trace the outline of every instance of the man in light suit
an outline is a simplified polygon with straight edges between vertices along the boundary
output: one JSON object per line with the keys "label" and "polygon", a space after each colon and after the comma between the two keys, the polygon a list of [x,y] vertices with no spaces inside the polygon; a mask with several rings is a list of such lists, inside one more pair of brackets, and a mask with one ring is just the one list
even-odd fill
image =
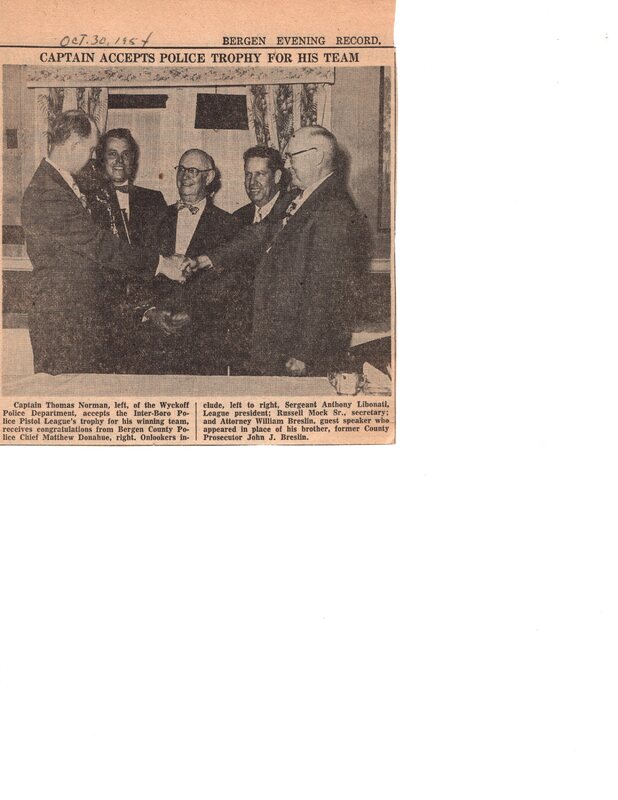
{"label": "man in light suit", "polygon": [[156,248],[131,246],[95,224],[87,208],[87,202],[75,182],[75,176],[89,160],[97,144],[99,133],[95,121],[80,110],[72,110],[58,114],[49,130],[50,155],[41,162],[25,192],[22,204],[22,224],[25,232],[27,252],[33,267],[29,328],[33,350],[35,373],[116,372],[123,353],[117,332],[121,328],[127,281],[145,268],[152,274],[165,274],[176,280],[184,280],[181,271],[182,257],[160,258]]}
{"label": "man in light suit", "polygon": [[[213,276],[205,274],[200,282],[190,281],[183,287],[164,278],[156,281],[151,307],[146,311],[144,321],[149,323],[139,347],[136,371],[173,374],[220,374],[226,371],[228,360],[226,348],[228,329],[233,322],[237,304],[232,292],[221,292]],[[181,253],[196,261],[205,253],[223,244],[235,236],[241,226],[233,216],[214,205],[213,198],[218,188],[218,174],[213,158],[203,150],[191,149],[183,154],[176,169],[179,201],[167,207],[156,232],[158,250],[165,255]]]}
{"label": "man in light suit", "polygon": [[365,217],[360,214],[348,192],[339,169],[340,158],[336,138],[326,129],[318,126],[301,128],[291,136],[285,159],[294,185],[301,193],[289,205],[280,224],[269,230],[265,223],[248,228],[233,242],[209,253],[211,268],[229,276],[252,252],[256,263],[254,289],[251,359],[251,372],[264,375],[326,375],[329,370],[345,365],[351,338],[359,277],[368,264],[368,232]]}
{"label": "man in light suit", "polygon": [[280,153],[274,148],[262,146],[255,146],[247,150],[243,155],[244,162],[245,190],[251,202],[236,210],[233,215],[244,225],[259,224],[268,218],[271,222],[281,220],[292,198],[287,194],[284,178],[284,165]]}

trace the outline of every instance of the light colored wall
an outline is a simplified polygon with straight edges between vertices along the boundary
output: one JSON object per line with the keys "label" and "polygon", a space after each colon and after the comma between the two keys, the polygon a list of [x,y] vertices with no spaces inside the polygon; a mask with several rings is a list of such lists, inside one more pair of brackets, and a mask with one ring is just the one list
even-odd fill
{"label": "light colored wall", "polygon": [[7,150],[7,138],[3,135],[3,225],[17,225],[21,223],[20,211],[22,194],[34,171],[32,158],[27,158],[34,150],[33,136],[34,124],[34,110],[25,83],[24,75],[25,67],[20,65],[3,65],[3,118],[2,125],[3,133],[8,129],[17,129],[18,148]]}
{"label": "light colored wall", "polygon": [[380,115],[380,67],[362,68],[335,68],[335,83],[332,90],[332,128],[343,150],[348,154],[350,163],[349,188],[360,209],[367,215],[374,240],[374,252],[377,257],[388,257],[390,253],[390,237],[388,233],[378,232],[379,143]]}
{"label": "light colored wall", "polygon": [[[114,89],[112,93],[164,93],[168,95],[167,107],[163,109],[135,110],[123,109],[113,109],[108,112],[107,129],[126,127],[130,129],[141,147],[140,167],[136,182],[141,186],[162,191],[168,203],[174,202],[177,198],[174,167],[185,150],[192,148],[202,149],[212,155],[222,175],[222,187],[216,197],[216,204],[227,211],[233,211],[248,201],[244,188],[242,154],[251,144],[249,130],[198,130],[194,128],[197,94],[215,92],[215,87],[138,89],[132,87],[125,90]],[[244,87],[225,87],[225,94],[245,94]]]}

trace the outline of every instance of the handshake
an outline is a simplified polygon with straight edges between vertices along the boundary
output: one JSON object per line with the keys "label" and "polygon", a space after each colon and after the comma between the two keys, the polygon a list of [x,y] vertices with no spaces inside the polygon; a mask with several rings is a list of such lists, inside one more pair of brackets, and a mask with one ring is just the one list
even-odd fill
{"label": "handshake", "polygon": [[[178,283],[184,284],[189,276],[201,269],[207,269],[218,272],[208,257],[204,255],[192,258],[178,254],[166,257],[161,255],[155,275],[161,274]],[[184,311],[174,312],[153,307],[144,312],[143,321],[149,321],[169,336],[178,335],[191,321],[188,313]]]}
{"label": "handshake", "polygon": [[205,255],[201,255],[196,258],[192,258],[180,254],[176,254],[167,257],[160,255],[159,262],[155,275],[162,274],[174,281],[183,284],[189,276],[202,269],[206,269],[217,271],[209,257]]}

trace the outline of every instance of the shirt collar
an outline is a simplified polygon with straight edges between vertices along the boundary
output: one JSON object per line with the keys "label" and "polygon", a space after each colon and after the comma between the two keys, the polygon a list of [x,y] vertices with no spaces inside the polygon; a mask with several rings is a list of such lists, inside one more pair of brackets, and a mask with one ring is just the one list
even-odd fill
{"label": "shirt collar", "polygon": [[73,192],[74,191],[73,187],[76,186],[75,180],[71,173],[65,170],[59,166],[51,159],[49,157],[45,157],[45,159],[61,176],[69,186]]}
{"label": "shirt collar", "polygon": [[316,182],[302,191],[300,195],[296,199],[297,208],[301,206],[317,188],[331,176],[335,172],[330,172],[329,174],[320,179]]}
{"label": "shirt collar", "polygon": [[280,195],[280,191],[278,191],[269,202],[260,208],[258,206],[254,206],[254,222],[256,219],[259,211],[261,215],[262,220],[271,212],[276,202]]}

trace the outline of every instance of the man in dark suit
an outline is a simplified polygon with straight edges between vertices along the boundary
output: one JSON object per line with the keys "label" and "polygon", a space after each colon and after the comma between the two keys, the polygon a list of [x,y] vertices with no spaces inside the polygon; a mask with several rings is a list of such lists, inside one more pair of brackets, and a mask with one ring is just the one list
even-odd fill
{"label": "man in dark suit", "polygon": [[[146,311],[145,321],[150,323],[141,339],[137,356],[137,371],[174,374],[224,374],[229,363],[229,329],[234,327],[237,311],[237,299],[232,291],[224,291],[213,275],[204,275],[200,282],[190,281],[183,287],[165,278],[156,281],[151,307]],[[220,246],[235,236],[241,226],[233,216],[214,205],[213,197],[218,187],[218,175],[213,158],[203,150],[191,149],[183,154],[176,169],[179,201],[167,208],[156,232],[158,250],[165,255],[181,253],[196,261],[205,253]]]}
{"label": "man in dark suit", "polygon": [[358,211],[344,184],[344,178],[338,171],[339,156],[337,142],[333,134],[323,127],[302,127],[290,137],[286,157],[293,183],[301,192],[289,205],[283,220],[269,232],[265,224],[254,225],[230,244],[210,253],[210,270],[220,270],[222,275],[233,273],[238,263],[253,253],[257,262],[255,273],[251,357],[251,372],[265,375],[325,375],[330,369],[345,365],[350,342],[357,296],[358,279],[368,264],[368,236],[366,220]]}
{"label": "man in dark suit", "polygon": [[138,246],[143,246],[151,232],[167,209],[167,205],[161,192],[137,186],[134,182],[139,163],[139,148],[130,131],[124,127],[108,130],[101,138],[96,151],[96,166],[101,179],[98,184],[84,189],[92,216],[95,221],[129,243]]}
{"label": "man in dark suit", "polygon": [[284,165],[280,153],[274,148],[262,146],[255,146],[247,150],[243,155],[244,162],[245,190],[251,202],[236,210],[233,215],[244,225],[258,224],[267,219],[272,222],[282,219],[291,199],[287,194],[284,179]]}
{"label": "man in dark suit", "polygon": [[97,144],[98,130],[95,122],[83,112],[75,110],[59,114],[51,125],[49,133],[50,155],[41,162],[25,192],[22,205],[22,223],[25,233],[27,250],[33,269],[29,326],[36,373],[115,372],[122,355],[117,331],[121,328],[127,281],[145,268],[152,274],[158,272],[176,280],[183,280],[180,268],[183,258],[160,258],[156,248],[131,246],[94,223],[87,209],[87,203],[73,178],[86,164]]}

